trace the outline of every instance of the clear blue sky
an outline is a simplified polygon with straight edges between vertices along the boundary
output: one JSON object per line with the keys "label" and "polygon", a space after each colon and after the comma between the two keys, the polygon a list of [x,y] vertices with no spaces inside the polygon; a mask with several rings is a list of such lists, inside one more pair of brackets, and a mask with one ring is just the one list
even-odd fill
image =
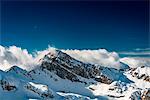
{"label": "clear blue sky", "polygon": [[116,1],[98,2],[49,2],[43,1],[35,2],[13,2],[5,2],[1,2],[1,45],[5,46],[14,45],[29,49],[31,51],[36,49],[39,50],[45,49],[49,44],[53,45],[58,48],[71,49],[90,49],[105,48],[109,50],[121,51],[124,50],[130,50],[136,48],[145,48],[149,47],[148,30],[149,26],[148,25],[148,2],[141,2],[143,1],[133,2],[120,2]]}

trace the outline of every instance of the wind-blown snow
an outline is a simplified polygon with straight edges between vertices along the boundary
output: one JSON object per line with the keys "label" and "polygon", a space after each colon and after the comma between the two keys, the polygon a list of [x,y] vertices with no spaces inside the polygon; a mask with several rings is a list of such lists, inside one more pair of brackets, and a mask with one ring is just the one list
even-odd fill
{"label": "wind-blown snow", "polygon": [[38,51],[34,52],[35,56],[35,61],[37,64],[40,60],[42,58],[47,54],[50,52],[53,54],[56,54],[56,48],[48,46],[48,48],[42,51]]}

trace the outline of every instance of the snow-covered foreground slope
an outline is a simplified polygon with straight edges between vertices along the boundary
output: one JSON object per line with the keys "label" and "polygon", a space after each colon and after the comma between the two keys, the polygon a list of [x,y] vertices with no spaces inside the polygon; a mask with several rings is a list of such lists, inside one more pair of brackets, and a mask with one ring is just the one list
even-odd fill
{"label": "snow-covered foreground slope", "polygon": [[3,100],[26,100],[32,98],[38,99],[47,98],[52,98],[54,96],[54,92],[45,85],[35,83],[28,81],[22,77],[23,78],[19,77],[21,75],[16,76],[16,75],[12,73],[6,72],[1,71],[0,74],[0,99]]}
{"label": "snow-covered foreground slope", "polygon": [[54,52],[48,52],[43,56],[38,58],[39,62],[37,66],[33,69],[29,71],[24,70],[19,67],[15,66],[11,67],[8,71],[0,71],[0,100],[27,100],[31,99],[46,100],[92,100],[90,99],[99,100],[112,100],[116,99],[123,100],[150,100],[150,67],[146,66],[142,66],[135,68],[123,67],[126,69],[120,69],[120,70],[113,68],[104,67],[99,65],[93,65],[88,63],[84,63],[78,60],[77,60],[63,52],[58,50]]}
{"label": "snow-covered foreground slope", "polygon": [[[42,83],[50,82],[46,80],[42,80],[43,79],[44,76],[38,78],[38,79],[43,78],[41,80],[41,82],[38,80],[37,81],[37,82],[39,81],[39,83],[34,82],[33,79],[26,79],[31,75],[27,76],[26,75],[23,77],[22,78],[23,74],[21,73],[16,73],[16,71],[12,72],[12,69],[11,72],[7,71],[9,72],[0,71],[0,100],[32,100],[63,100],[70,99],[70,100],[74,99],[74,98],[78,100],[79,99],[85,99],[87,100],[91,98],[84,96],[73,93],[71,94],[66,94],[65,96],[63,91],[61,91],[57,93],[57,90],[53,91],[50,87],[49,85],[44,84]],[[48,84],[54,84],[56,83],[52,81]],[[13,69],[19,69],[18,67],[14,66],[15,68]],[[60,84],[62,87],[65,83],[64,84]],[[43,81],[45,81],[46,82],[42,82]],[[78,89],[80,89],[79,86]],[[75,83],[74,85],[76,85]],[[56,86],[55,88],[57,88]]]}

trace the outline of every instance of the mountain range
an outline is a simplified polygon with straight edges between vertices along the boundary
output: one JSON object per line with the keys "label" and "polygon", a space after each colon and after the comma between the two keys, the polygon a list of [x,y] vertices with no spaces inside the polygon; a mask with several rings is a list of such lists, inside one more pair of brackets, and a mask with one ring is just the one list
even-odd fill
{"label": "mountain range", "polygon": [[[0,100],[150,100],[150,66],[139,66],[135,68],[129,67],[131,66],[123,62],[119,62],[121,66],[120,69],[114,67],[104,66],[97,64],[86,63],[82,61],[78,60],[66,53],[60,50],[55,50],[55,52],[50,52],[52,51],[47,52],[42,56],[38,57],[36,60],[36,66],[30,70],[23,69],[19,66],[13,66],[6,70],[0,70]],[[5,66],[0,66],[1,68]]]}

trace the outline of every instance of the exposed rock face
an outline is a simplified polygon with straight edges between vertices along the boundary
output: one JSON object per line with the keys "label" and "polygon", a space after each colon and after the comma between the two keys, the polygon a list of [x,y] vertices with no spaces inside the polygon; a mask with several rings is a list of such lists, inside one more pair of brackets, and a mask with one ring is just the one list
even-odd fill
{"label": "exposed rock face", "polygon": [[[52,92],[47,88],[49,87],[45,85],[41,85],[43,86],[39,88],[34,86],[35,85],[33,85],[29,83],[24,86],[27,90],[28,90],[39,95],[43,98],[53,98],[54,96]],[[41,91],[40,88],[46,88],[46,90],[45,91]],[[36,83],[36,85],[37,85],[37,84]]]}
{"label": "exposed rock face", "polygon": [[58,76],[64,79],[68,79],[72,81],[80,81],[77,76],[80,76],[86,78],[93,78],[97,75],[100,75],[99,68],[95,66],[90,64],[86,64],[77,60],[76,60],[68,55],[60,51],[57,51],[58,54],[54,56],[54,55],[50,53],[44,56],[43,61],[41,65],[41,69],[46,69],[50,71],[54,71]]}
{"label": "exposed rock face", "polygon": [[132,93],[130,97],[131,100],[141,100],[141,91],[136,91]]}
{"label": "exposed rock face", "polygon": [[[88,78],[92,78],[97,81],[108,84],[112,83],[113,79],[110,78],[106,75],[108,74],[104,74],[106,70],[110,70],[111,72],[111,69],[105,67],[97,66],[91,64],[87,64],[77,60],[71,57],[65,53],[64,53],[60,51],[56,50],[57,51],[56,54],[49,53],[44,57],[41,65],[41,69],[43,70],[47,70],[55,72],[58,76],[64,79],[68,79],[72,81],[74,81],[81,82],[79,78],[78,78],[79,76],[85,78],[90,79]],[[112,71],[111,73],[113,73]],[[98,76],[100,77],[97,77]]]}
{"label": "exposed rock face", "polygon": [[95,80],[106,84],[111,84],[112,82],[112,80],[107,77],[103,75],[101,75],[97,78],[95,78]]}
{"label": "exposed rock face", "polygon": [[[116,80],[120,80],[119,74],[120,75],[121,71],[117,70],[113,68],[109,68],[96,65],[88,64],[84,63],[73,58],[67,54],[62,52],[58,50],[57,49],[55,54],[51,53],[51,52],[46,55],[45,56],[42,60],[41,67],[39,67],[43,70],[46,70],[55,72],[58,76],[64,79],[68,79],[72,81],[76,81],[81,82],[79,78],[80,77],[87,78],[87,79],[91,78],[97,81],[104,83],[109,84]],[[124,76],[122,79],[124,78],[125,80]],[[122,75],[123,77],[123,74]]]}
{"label": "exposed rock face", "polygon": [[149,68],[144,66],[140,66],[142,67],[135,68],[131,68],[130,70],[130,74],[134,77],[139,78],[137,79],[142,79],[148,82],[150,82],[150,76],[146,73],[142,72],[144,68],[144,70],[149,70]]}
{"label": "exposed rock face", "polygon": [[8,82],[4,80],[0,80],[0,84],[3,90],[8,91],[15,91],[17,89],[16,86],[12,85]]}
{"label": "exposed rock face", "polygon": [[57,63],[52,63],[52,64],[47,62],[43,62],[42,65],[42,70],[45,70],[46,69],[50,71],[54,71],[58,76],[64,79],[68,79],[72,81],[79,81],[79,80],[76,74],[75,74],[71,72],[70,71],[59,64]]}
{"label": "exposed rock face", "polygon": [[148,89],[144,91],[142,95],[142,100],[150,100],[150,89]]}
{"label": "exposed rock face", "polygon": [[131,94],[130,99],[133,100],[150,100],[150,89],[147,89],[142,92],[140,91],[136,91]]}
{"label": "exposed rock face", "polygon": [[145,75],[144,80],[150,82],[150,76],[146,76]]}
{"label": "exposed rock face", "polygon": [[111,82],[109,89],[111,91],[116,91],[116,93],[122,93],[127,90],[127,86],[126,83],[120,81],[116,81],[112,83]]}

